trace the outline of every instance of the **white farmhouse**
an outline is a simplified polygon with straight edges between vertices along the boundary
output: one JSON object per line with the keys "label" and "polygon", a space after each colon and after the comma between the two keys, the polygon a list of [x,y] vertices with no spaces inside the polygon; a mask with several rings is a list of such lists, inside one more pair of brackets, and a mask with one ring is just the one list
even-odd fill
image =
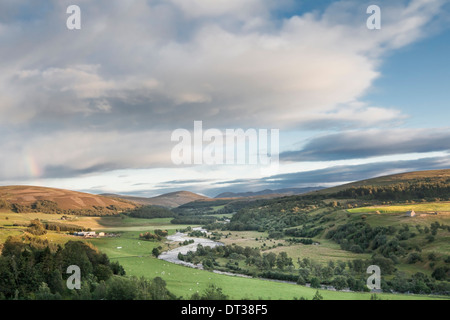
{"label": "white farmhouse", "polygon": [[406,216],[410,217],[414,217],[416,214],[414,210],[411,210],[406,212]]}

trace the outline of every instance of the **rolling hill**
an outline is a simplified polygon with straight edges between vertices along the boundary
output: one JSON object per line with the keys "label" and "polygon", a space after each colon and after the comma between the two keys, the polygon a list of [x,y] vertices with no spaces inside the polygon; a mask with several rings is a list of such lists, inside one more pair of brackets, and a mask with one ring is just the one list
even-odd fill
{"label": "rolling hill", "polygon": [[445,181],[450,180],[450,169],[442,169],[440,170],[417,171],[383,176],[354,182],[329,188],[319,190],[307,193],[305,195],[326,195],[331,194],[348,189],[366,186],[375,186],[379,187],[392,185],[404,183],[416,184],[423,183],[427,183],[433,181]]}
{"label": "rolling hill", "polygon": [[142,205],[151,205],[164,207],[169,208],[175,208],[181,205],[191,202],[199,200],[206,200],[211,198],[194,193],[186,191],[177,191],[153,197],[148,198],[144,197],[139,197],[119,195],[115,194],[103,194],[103,196],[117,198],[122,199],[136,203]]}
{"label": "rolling hill", "polygon": [[261,191],[251,192],[243,192],[239,193],[231,192],[227,192],[221,193],[214,198],[236,198],[251,197],[271,195],[279,196],[294,195],[301,194],[317,190],[323,187],[307,187],[305,188],[292,188],[276,189],[274,190],[270,189],[266,189]]}
{"label": "rolling hill", "polygon": [[107,197],[62,189],[34,186],[2,186],[0,189],[0,199],[5,200],[10,204],[18,204],[18,205],[30,207],[38,201],[50,201],[56,204],[58,209],[65,210],[80,210],[91,209],[95,207],[109,207],[113,206],[119,209],[127,209],[136,207],[136,205],[130,202],[115,198]]}

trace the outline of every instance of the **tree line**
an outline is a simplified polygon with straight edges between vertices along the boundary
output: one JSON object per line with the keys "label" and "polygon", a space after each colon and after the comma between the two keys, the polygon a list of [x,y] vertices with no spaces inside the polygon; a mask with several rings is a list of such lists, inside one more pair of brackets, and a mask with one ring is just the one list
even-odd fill
{"label": "tree line", "polygon": [[110,205],[105,207],[101,206],[93,206],[92,208],[80,209],[61,209],[56,202],[48,200],[38,200],[33,203],[29,205],[26,205],[18,203],[10,203],[4,199],[0,199],[0,209],[5,209],[10,210],[16,213],[25,213],[38,212],[52,214],[62,214],[84,216],[107,216],[116,215],[123,211],[122,209],[114,205]]}
{"label": "tree line", "polygon": [[[325,196],[327,198],[350,199],[359,199],[370,200],[389,201],[422,200],[432,201],[441,200],[445,201],[450,200],[450,179],[442,179],[434,178],[433,180],[427,179],[420,181],[411,181],[398,183],[394,183],[387,185],[380,185],[354,186]],[[324,196],[320,195],[312,195],[308,198],[323,198]]]}

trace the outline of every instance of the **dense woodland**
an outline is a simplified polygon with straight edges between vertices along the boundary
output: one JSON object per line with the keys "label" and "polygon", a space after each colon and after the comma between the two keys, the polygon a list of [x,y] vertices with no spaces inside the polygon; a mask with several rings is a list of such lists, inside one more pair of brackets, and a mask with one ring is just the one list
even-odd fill
{"label": "dense woodland", "polygon": [[[87,300],[96,299],[118,300],[147,299],[176,299],[166,288],[165,282],[160,278],[150,280],[142,278],[126,277],[124,269],[118,263],[109,261],[108,257],[100,252],[90,244],[78,241],[70,241],[63,247],[50,244],[46,240],[42,241],[38,238],[30,238],[25,241],[20,237],[9,237],[4,244],[0,258],[0,299],[31,300],[44,300],[77,299]],[[69,275],[65,273],[69,265],[78,265],[81,270],[81,289],[67,289],[66,282]]]}
{"label": "dense woodland", "polygon": [[[232,217],[229,227],[230,230],[240,231],[244,230],[267,231],[280,231],[286,228],[302,225],[308,229],[316,221],[322,219],[325,215],[333,210],[327,206],[324,202],[316,200],[300,200],[296,197],[289,197],[276,200],[267,200],[242,209]],[[325,211],[321,216],[312,216],[308,213],[324,207]],[[305,231],[306,232],[316,233],[313,230]]]}
{"label": "dense woodland", "polygon": [[426,178],[426,179],[407,181],[407,182],[392,183],[387,185],[373,185],[355,187],[355,186],[336,192],[329,194],[309,195],[305,198],[318,199],[325,198],[352,199],[377,200],[381,201],[396,202],[409,200],[424,201],[434,201],[438,199],[445,201],[450,200],[450,179],[446,178]]}

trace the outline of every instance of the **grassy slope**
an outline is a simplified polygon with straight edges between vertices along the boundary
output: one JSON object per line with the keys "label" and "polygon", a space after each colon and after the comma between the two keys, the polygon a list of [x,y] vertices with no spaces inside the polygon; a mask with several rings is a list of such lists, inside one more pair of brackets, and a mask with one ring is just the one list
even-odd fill
{"label": "grassy slope", "polygon": [[[450,204],[447,202],[432,203],[412,205],[385,206],[375,207],[367,207],[351,209],[348,210],[354,219],[358,219],[363,215],[367,217],[366,220],[371,226],[393,226],[400,227],[404,224],[407,224],[412,232],[416,233],[416,237],[407,240],[413,245],[419,246],[422,250],[421,255],[425,256],[430,253],[434,253],[440,256],[440,258],[450,255],[450,232],[439,229],[437,235],[435,236],[436,240],[430,243],[426,238],[427,234],[420,234],[415,226],[428,227],[434,222],[438,222],[445,225],[450,225],[450,214],[426,215],[418,215],[414,217],[405,217],[405,211],[412,209],[425,212],[436,211],[450,211]],[[426,263],[419,262],[413,265],[405,264],[398,265],[399,270],[412,274],[420,271],[430,275],[433,269]],[[436,266],[442,265],[442,261],[437,261]],[[375,213],[378,210],[380,214]]]}
{"label": "grassy slope", "polygon": [[127,202],[119,199],[79,192],[61,189],[41,187],[31,186],[2,186],[0,189],[0,199],[4,199],[11,203],[16,203],[29,206],[38,200],[47,200],[56,202],[60,209],[89,209],[97,206],[106,207],[112,205],[122,209],[131,208],[136,206],[130,202]]}
{"label": "grassy slope", "polygon": [[347,189],[352,187],[367,186],[371,185],[374,186],[380,186],[393,184],[415,180],[420,180],[438,178],[450,178],[450,169],[444,169],[440,170],[419,171],[397,174],[368,179],[333,187],[312,192],[306,194],[317,194],[324,195],[336,192]]}
{"label": "grassy slope", "polygon": [[104,196],[118,198],[134,202],[143,205],[151,205],[162,206],[168,208],[175,208],[179,206],[193,201],[204,200],[211,199],[205,196],[190,192],[186,191],[177,191],[179,192],[174,192],[160,195],[155,197],[148,198],[142,197],[127,196],[112,194],[107,194]]}
{"label": "grassy slope", "polygon": [[[278,240],[267,240],[267,234],[254,231],[233,231],[230,236],[221,240],[227,244],[236,244],[242,246],[258,247],[266,252],[273,252],[278,253],[285,250],[293,260],[294,264],[297,265],[297,259],[302,259],[306,257],[320,263],[325,264],[330,260],[337,261],[347,261],[355,259],[370,259],[371,254],[358,254],[342,250],[338,244],[326,238],[328,230],[353,221],[360,221],[364,218],[372,227],[381,226],[395,226],[399,228],[404,224],[409,225],[411,232],[417,233],[415,237],[407,240],[410,245],[420,247],[422,257],[427,261],[426,257],[430,252],[438,255],[439,259],[434,267],[442,266],[444,258],[450,254],[450,235],[448,231],[439,229],[434,241],[430,243],[426,238],[429,234],[419,233],[416,226],[429,227],[434,222],[450,226],[450,215],[445,213],[437,215],[424,215],[411,218],[404,215],[411,205],[398,205],[400,206],[369,207],[346,210],[340,210],[327,215],[334,220],[319,225],[326,229],[313,239],[321,244],[317,245],[290,244],[286,241],[288,237]],[[397,269],[411,275],[419,271],[431,276],[433,269],[428,262],[419,262],[411,265],[404,263],[397,265]],[[414,209],[420,208],[423,212],[438,211],[450,211],[450,202],[418,204]],[[322,208],[310,213],[310,215],[320,214]],[[377,209],[382,214],[376,214]],[[280,243],[284,246],[276,246]]]}
{"label": "grassy slope", "polygon": [[[62,217],[58,215],[45,214],[41,213],[32,213],[20,214],[14,213],[10,211],[0,211],[0,243],[2,243],[6,240],[8,236],[14,236],[21,235],[27,228],[23,226],[14,226],[15,222],[20,225],[24,224],[28,224],[31,220],[36,219],[40,219],[46,221],[56,222],[60,223],[64,223],[60,218]],[[46,235],[41,236],[42,239],[47,239],[51,242],[55,243],[62,244],[70,240],[76,239],[76,237],[52,231],[48,231]],[[79,224],[75,221],[66,221],[65,223],[72,224]],[[82,220],[84,219],[80,218]]]}

